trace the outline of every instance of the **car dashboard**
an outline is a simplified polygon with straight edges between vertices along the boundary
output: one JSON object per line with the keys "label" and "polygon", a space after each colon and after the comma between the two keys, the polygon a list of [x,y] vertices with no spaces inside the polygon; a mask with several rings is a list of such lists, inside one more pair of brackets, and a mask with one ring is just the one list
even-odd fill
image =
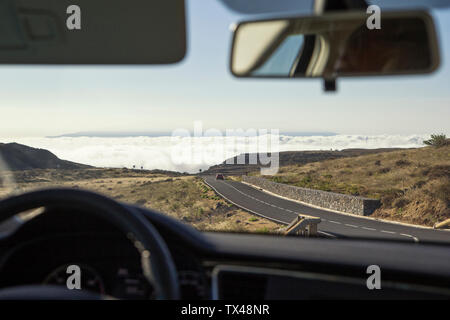
{"label": "car dashboard", "polygon": [[[153,223],[166,242],[176,265],[182,298],[188,300],[233,299],[257,300],[270,299],[405,299],[450,298],[450,251],[445,245],[433,244],[414,244],[398,242],[362,240],[289,238],[277,236],[223,233],[203,233],[161,214],[140,208],[141,212]],[[19,285],[38,284],[65,285],[67,265],[79,265],[83,274],[82,288],[120,299],[150,299],[154,297],[154,290],[142,276],[139,255],[129,240],[112,226],[79,211],[62,212],[54,208],[18,226],[16,231],[0,241],[0,288]],[[366,283],[370,274],[366,273],[368,265],[378,265],[381,270],[381,290],[369,290]]]}

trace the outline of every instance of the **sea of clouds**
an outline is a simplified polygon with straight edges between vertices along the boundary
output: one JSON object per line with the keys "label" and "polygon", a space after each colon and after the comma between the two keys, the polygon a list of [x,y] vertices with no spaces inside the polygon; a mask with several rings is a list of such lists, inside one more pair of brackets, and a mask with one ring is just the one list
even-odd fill
{"label": "sea of clouds", "polygon": [[[256,140],[252,138],[226,137],[198,137],[188,138],[165,136],[159,137],[83,137],[31,138],[1,138],[0,143],[15,142],[37,148],[47,149],[62,159],[68,160],[100,167],[119,167],[153,169],[159,169],[195,173],[212,165],[221,163],[227,159],[243,152],[254,152]],[[423,146],[423,140],[428,139],[429,135],[345,135],[323,136],[294,136],[280,135],[278,141],[276,149],[265,147],[257,148],[258,152],[279,151],[328,150],[340,150],[348,148],[385,148],[396,147],[407,148]],[[179,157],[180,152],[185,154],[191,154],[191,157]]]}

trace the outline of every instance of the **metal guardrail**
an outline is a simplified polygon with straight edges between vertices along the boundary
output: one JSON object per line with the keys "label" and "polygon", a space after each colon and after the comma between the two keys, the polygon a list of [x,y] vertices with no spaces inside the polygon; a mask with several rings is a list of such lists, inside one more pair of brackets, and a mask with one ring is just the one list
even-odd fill
{"label": "metal guardrail", "polygon": [[312,216],[300,214],[285,228],[284,235],[295,235],[295,234],[308,237],[317,235],[317,227],[321,220],[320,218]]}
{"label": "metal guardrail", "polygon": [[450,227],[450,219],[448,219],[439,223],[436,223],[434,226],[435,229],[446,228],[446,227]]}

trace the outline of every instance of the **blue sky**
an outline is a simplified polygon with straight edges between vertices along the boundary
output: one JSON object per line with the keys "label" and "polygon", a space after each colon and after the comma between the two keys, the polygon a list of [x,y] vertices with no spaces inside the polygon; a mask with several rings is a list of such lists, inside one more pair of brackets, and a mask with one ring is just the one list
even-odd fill
{"label": "blue sky", "polygon": [[0,66],[0,85],[2,96],[0,104],[0,137],[39,136],[54,135],[82,131],[169,131],[176,128],[191,129],[195,120],[203,120],[204,127],[221,129],[232,128],[275,128],[285,131],[329,131],[348,134],[418,134],[439,132],[450,133],[450,93],[449,89],[450,64],[450,9],[433,12],[440,35],[442,65],[437,73],[427,76],[386,78],[344,79],[339,80],[337,94],[327,94],[323,92],[320,80],[254,80],[234,78],[228,70],[229,51],[231,38],[230,24],[246,17],[231,12],[217,1],[205,0],[188,0],[188,54],[183,62],[170,66],[122,67],[70,67]]}

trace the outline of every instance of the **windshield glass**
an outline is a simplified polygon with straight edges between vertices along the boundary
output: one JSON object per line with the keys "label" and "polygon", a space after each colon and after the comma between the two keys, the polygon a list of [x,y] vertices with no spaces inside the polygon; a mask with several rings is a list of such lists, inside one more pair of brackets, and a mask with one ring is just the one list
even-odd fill
{"label": "windshield glass", "polygon": [[[279,237],[289,231],[288,225],[297,219],[313,219],[304,231],[331,238],[348,237],[383,238],[412,241],[450,241],[450,232],[432,229],[450,218],[450,142],[450,93],[448,89],[450,73],[450,10],[445,8],[430,10],[438,33],[441,61],[439,69],[430,75],[371,77],[338,79],[338,92],[324,92],[321,79],[238,79],[228,71],[232,23],[252,17],[231,11],[217,1],[191,1],[187,2],[188,52],[183,62],[167,66],[32,66],[4,65],[0,67],[1,108],[0,125],[0,197],[46,187],[66,187],[92,190],[122,201],[157,210],[201,230],[214,231],[269,233]],[[271,73],[277,61],[281,61],[283,72],[288,75],[303,43],[302,37],[291,36],[257,72]]]}

